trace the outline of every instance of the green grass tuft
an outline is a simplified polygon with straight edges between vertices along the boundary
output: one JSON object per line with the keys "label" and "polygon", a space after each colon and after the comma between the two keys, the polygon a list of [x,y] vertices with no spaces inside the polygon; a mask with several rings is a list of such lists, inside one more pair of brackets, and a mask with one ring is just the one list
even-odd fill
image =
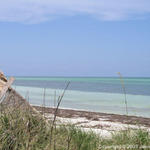
{"label": "green grass tuft", "polygon": [[[85,132],[81,129],[71,125],[61,125],[54,128],[52,141],[50,145],[51,133],[51,124],[46,122],[43,118],[38,115],[34,114],[27,110],[22,110],[18,108],[12,110],[8,109],[0,113],[0,150],[96,150],[105,149],[109,146],[122,146],[126,145],[126,146],[130,145],[137,146],[136,149],[140,149],[141,146],[150,146],[150,136],[148,131],[142,129],[132,130],[128,129],[127,131],[122,131],[114,133],[111,138],[106,139],[99,136],[92,132]],[[114,149],[113,147],[108,149]]]}

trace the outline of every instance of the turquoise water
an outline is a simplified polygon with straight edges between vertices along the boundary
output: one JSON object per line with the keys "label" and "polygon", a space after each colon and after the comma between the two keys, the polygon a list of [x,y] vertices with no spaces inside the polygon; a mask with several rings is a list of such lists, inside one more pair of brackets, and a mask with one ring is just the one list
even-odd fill
{"label": "turquoise water", "polygon": [[[28,99],[29,94],[29,102],[34,105],[43,105],[43,98],[44,88],[46,88],[46,98],[45,102],[46,106],[54,106],[55,103],[54,100],[55,91],[57,99],[59,95],[61,95],[66,84],[69,80],[71,82],[69,87],[63,99],[61,106],[63,108],[68,108],[84,110],[100,112],[108,113],[121,114],[126,114],[123,90],[122,89],[119,78],[97,78],[99,77],[94,78],[84,77],[80,78],[76,77],[68,77],[70,78],[62,77],[16,77],[16,80],[13,86],[20,94]],[[128,107],[129,115],[134,115],[139,116],[150,117],[150,78],[124,78],[124,81],[127,95]]]}

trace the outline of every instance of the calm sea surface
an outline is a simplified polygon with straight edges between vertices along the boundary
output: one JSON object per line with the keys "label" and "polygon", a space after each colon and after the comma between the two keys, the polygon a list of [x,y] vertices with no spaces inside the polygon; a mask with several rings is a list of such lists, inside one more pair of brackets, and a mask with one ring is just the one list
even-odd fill
{"label": "calm sea surface", "polygon": [[[71,108],[76,109],[93,111],[109,113],[122,114],[126,114],[125,107],[123,90],[119,78],[91,77],[52,77],[16,77],[16,80],[13,86],[22,96],[28,99],[31,104],[36,105],[43,105],[43,98],[44,88],[46,88],[46,106],[55,106],[55,95],[56,93],[56,98],[62,93],[68,81],[70,81],[70,85],[63,99],[61,106],[63,108]],[[150,117],[150,78],[124,78],[125,87],[127,95],[128,107],[129,115],[135,115],[139,116]]]}

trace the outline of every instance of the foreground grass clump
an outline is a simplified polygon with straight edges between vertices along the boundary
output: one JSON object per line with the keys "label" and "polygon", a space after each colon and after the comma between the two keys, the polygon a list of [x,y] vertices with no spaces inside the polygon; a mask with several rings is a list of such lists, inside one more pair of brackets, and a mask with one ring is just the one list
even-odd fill
{"label": "foreground grass clump", "polygon": [[129,129],[125,131],[120,131],[111,135],[113,136],[109,139],[101,139],[100,145],[105,149],[107,148],[112,149],[114,148],[112,147],[117,147],[119,150],[119,148],[122,149],[135,149],[133,150],[138,149],[136,150],[141,149],[150,149],[150,136],[149,131],[145,129],[139,129],[141,128],[134,130],[133,129]]}
{"label": "foreground grass clump", "polygon": [[25,149],[23,150],[33,149],[37,150],[44,149],[46,146],[49,139],[49,132],[46,126],[45,121],[40,118],[37,116],[36,115],[34,116],[28,111],[22,111],[18,109],[14,109],[16,110],[6,110],[0,114],[0,149],[3,150],[20,150]]}
{"label": "foreground grass clump", "polygon": [[141,149],[142,146],[150,146],[150,136],[148,131],[142,129],[122,131],[114,133],[111,138],[106,139],[101,137],[97,135],[92,132],[85,132],[81,129],[75,127],[71,125],[66,125],[54,126],[54,130],[51,136],[51,122],[46,122],[44,118],[40,115],[32,112],[28,110],[18,109],[17,108],[12,110],[10,109],[6,109],[0,113],[0,150],[90,150],[113,149],[117,146],[122,146],[124,147],[119,149],[126,149],[130,146],[136,146],[129,149]]}
{"label": "foreground grass clump", "polygon": [[[60,136],[60,132],[62,136],[62,139],[59,140],[65,139],[61,142],[63,143],[64,145],[64,150],[98,150],[99,144],[99,137],[91,131],[92,132],[85,132],[80,129],[81,128],[77,128],[71,125],[67,125],[69,126],[62,126],[57,129],[58,135],[56,133],[56,137],[58,140]],[[65,140],[65,144],[64,143],[64,142]]]}
{"label": "foreground grass clump", "polygon": [[[55,129],[52,136],[51,133],[51,122],[47,123],[43,117],[28,110],[14,109],[13,110],[9,109],[5,109],[4,111],[1,111],[0,116],[0,150],[96,150],[98,147],[98,139],[96,135],[92,133],[87,133],[80,130],[70,125],[66,126],[62,125],[56,128],[57,127],[53,128]],[[51,143],[50,141],[51,137],[53,137]]]}

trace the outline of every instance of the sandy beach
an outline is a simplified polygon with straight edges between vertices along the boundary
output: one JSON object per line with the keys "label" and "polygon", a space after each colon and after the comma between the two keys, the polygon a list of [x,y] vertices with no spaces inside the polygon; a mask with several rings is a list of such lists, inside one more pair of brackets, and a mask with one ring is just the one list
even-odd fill
{"label": "sandy beach", "polygon": [[[83,111],[67,109],[60,109],[58,110],[57,119],[57,124],[71,124],[81,128],[86,131],[92,131],[104,137],[109,137],[111,136],[113,132],[124,130],[127,130],[128,128],[133,129],[137,129],[141,128],[142,129],[146,129],[150,131],[150,118],[139,117],[133,116],[129,116],[113,114],[102,113],[94,112]],[[33,106],[35,109],[41,113],[44,111],[44,115],[48,120],[52,120],[55,109],[56,108],[52,108],[46,107],[43,109],[43,107],[37,106]]]}

